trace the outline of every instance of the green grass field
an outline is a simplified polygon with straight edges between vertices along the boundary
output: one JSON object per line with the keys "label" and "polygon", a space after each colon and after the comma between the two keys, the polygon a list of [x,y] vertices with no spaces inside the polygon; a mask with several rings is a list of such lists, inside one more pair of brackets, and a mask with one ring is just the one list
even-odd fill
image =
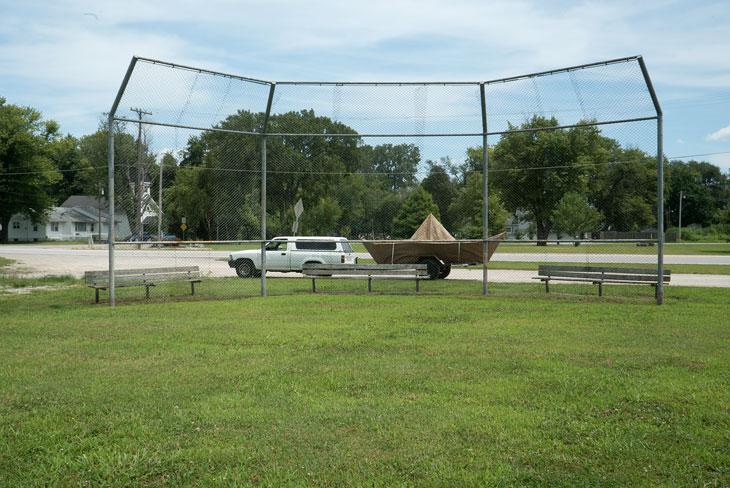
{"label": "green grass field", "polygon": [[145,302],[139,289],[123,291],[119,306],[92,305],[93,293],[81,285],[23,296],[0,296],[0,486],[706,486],[730,485],[730,373],[728,366],[730,327],[727,290],[666,287],[666,305],[655,306],[650,287],[614,287],[602,298],[574,293],[596,293],[589,287],[559,284],[548,298],[537,284],[495,287],[495,296],[480,297],[480,283],[460,283],[459,296],[445,294],[444,283],[423,283],[420,295],[407,283],[381,282],[375,288],[389,294],[367,294],[362,281],[322,280],[321,295],[308,293],[308,280],[268,280],[271,297],[215,301],[228,282],[257,289],[256,280],[222,280],[202,283],[198,299],[180,302],[173,286],[155,288],[153,301]]}

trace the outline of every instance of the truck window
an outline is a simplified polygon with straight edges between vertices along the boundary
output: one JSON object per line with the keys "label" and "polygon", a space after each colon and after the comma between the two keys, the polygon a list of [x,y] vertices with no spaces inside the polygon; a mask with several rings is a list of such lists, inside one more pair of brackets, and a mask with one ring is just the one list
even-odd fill
{"label": "truck window", "polygon": [[286,250],[287,246],[287,242],[285,241],[275,241],[268,244],[267,243],[266,250],[270,250],[274,251],[275,250],[279,250],[283,251]]}
{"label": "truck window", "polygon": [[300,250],[313,250],[328,251],[332,251],[336,250],[336,242],[332,241],[308,241],[310,242],[302,241],[296,241],[296,248]]}

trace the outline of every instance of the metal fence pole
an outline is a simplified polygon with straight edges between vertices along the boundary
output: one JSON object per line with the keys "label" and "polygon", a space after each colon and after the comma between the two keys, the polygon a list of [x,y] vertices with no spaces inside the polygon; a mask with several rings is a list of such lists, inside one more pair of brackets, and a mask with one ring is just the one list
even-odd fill
{"label": "metal fence pole", "polygon": [[664,186],[663,163],[663,116],[660,112],[657,122],[657,146],[658,182],[657,225],[657,238],[658,242],[657,259],[658,264],[657,289],[657,304],[661,306],[664,302],[663,274],[664,268],[663,257],[664,235]]}
{"label": "metal fence pole", "polygon": [[657,281],[657,293],[656,297],[658,305],[662,305],[664,301],[663,272],[664,271],[663,260],[664,234],[664,185],[663,162],[663,113],[644,61],[642,56],[638,56],[638,61],[657,115],[657,187]]}
{"label": "metal fence pole", "polygon": [[261,296],[266,296],[266,247],[267,231],[266,227],[267,221],[267,200],[266,196],[267,190],[267,172],[266,135],[268,126],[268,122],[271,110],[276,83],[271,83],[268,100],[262,128],[261,145],[261,154],[262,158],[261,171],[261,232],[262,236],[261,251]]}
{"label": "metal fence pole", "polygon": [[115,304],[115,275],[114,271],[115,265],[115,233],[114,229],[115,215],[115,197],[114,186],[115,188],[114,173],[115,164],[114,157],[114,132],[113,127],[114,121],[112,112],[110,112],[108,119],[108,213],[109,217],[107,238],[108,244],[109,288],[109,304],[112,308]]}
{"label": "metal fence pole", "polygon": [[115,188],[114,173],[115,169],[114,150],[114,120],[115,114],[135,67],[138,58],[133,56],[131,60],[108,116],[108,124],[107,128],[108,132],[108,193],[109,221],[108,238],[109,276],[109,307],[115,307],[115,233],[114,229],[115,217]]}
{"label": "metal fence pole", "polygon": [[267,186],[266,175],[267,168],[266,149],[266,137],[265,135],[261,137],[261,152],[262,156],[261,173],[261,231],[262,235],[261,252],[261,295],[262,297],[266,296],[266,222],[267,209],[266,206],[266,190]]}
{"label": "metal fence pole", "polygon": [[487,296],[488,292],[488,221],[489,223],[488,214],[488,134],[485,88],[485,84],[480,82],[480,94],[481,102],[482,124],[483,132],[482,137],[483,157],[482,155],[483,193],[483,233],[483,295]]}

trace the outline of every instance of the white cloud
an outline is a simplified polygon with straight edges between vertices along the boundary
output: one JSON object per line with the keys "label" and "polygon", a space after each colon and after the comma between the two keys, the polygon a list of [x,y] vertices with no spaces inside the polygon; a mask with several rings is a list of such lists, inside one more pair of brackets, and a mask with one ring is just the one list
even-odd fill
{"label": "white cloud", "polygon": [[728,126],[712,133],[706,136],[705,140],[708,141],[713,141],[711,142],[717,141],[730,140],[730,126]]}
{"label": "white cloud", "polygon": [[[706,87],[727,87],[730,83],[730,37],[725,35],[730,11],[723,1],[696,2],[669,0],[636,1],[632,0],[545,3],[534,0],[450,0],[374,0],[363,2],[277,0],[273,1],[193,0],[130,0],[123,2],[107,0],[36,0],[32,2],[6,2],[0,21],[0,92],[11,103],[32,105],[77,133],[95,129],[99,113],[109,109],[132,55],[138,55],[182,64],[270,80],[401,81],[493,79],[643,53],[654,82],[663,91],[667,85],[696,88],[697,96],[704,96]],[[681,24],[680,30],[666,27]]]}

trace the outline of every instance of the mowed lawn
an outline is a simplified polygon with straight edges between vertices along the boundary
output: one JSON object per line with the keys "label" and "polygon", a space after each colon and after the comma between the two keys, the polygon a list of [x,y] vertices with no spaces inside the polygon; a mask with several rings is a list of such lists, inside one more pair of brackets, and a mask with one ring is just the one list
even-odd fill
{"label": "mowed lawn", "polygon": [[668,287],[666,305],[657,307],[649,297],[604,297],[569,295],[509,296],[379,295],[331,293],[185,302],[123,303],[114,308],[90,305],[90,290],[79,286],[23,296],[0,296],[0,486],[728,486],[730,482],[730,297],[727,290]]}

